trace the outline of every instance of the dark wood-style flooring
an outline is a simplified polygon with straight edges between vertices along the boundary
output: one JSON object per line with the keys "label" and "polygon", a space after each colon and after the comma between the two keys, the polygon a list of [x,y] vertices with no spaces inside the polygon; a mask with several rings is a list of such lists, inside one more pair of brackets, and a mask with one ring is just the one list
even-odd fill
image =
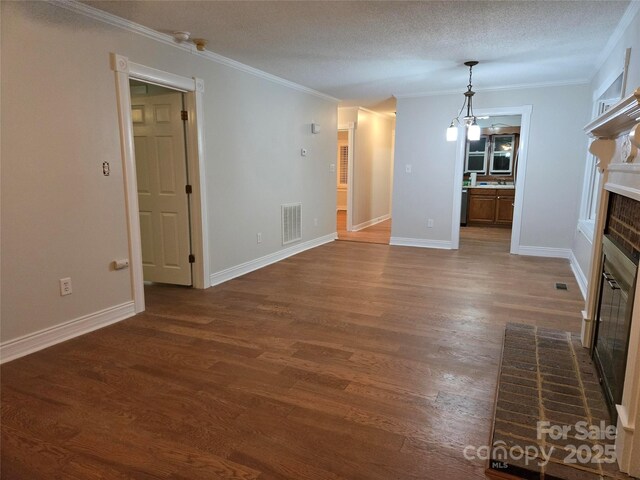
{"label": "dark wood-style flooring", "polygon": [[[130,319],[1,366],[2,409],[1,477],[5,480],[94,479],[211,479],[374,480],[429,479],[466,480],[483,478],[484,462],[463,458],[463,447],[488,442],[504,323],[519,322],[578,332],[583,301],[566,260],[511,256],[495,242],[476,239],[459,252],[334,241],[208,290],[153,285],[146,290],[147,311]],[[554,290],[555,281],[567,282],[569,291]]]}
{"label": "dark wood-style flooring", "polygon": [[391,219],[389,219],[359,231],[352,231],[350,232],[346,230],[346,211],[340,209],[337,213],[337,234],[339,240],[362,242],[366,243],[389,244],[391,235]]}

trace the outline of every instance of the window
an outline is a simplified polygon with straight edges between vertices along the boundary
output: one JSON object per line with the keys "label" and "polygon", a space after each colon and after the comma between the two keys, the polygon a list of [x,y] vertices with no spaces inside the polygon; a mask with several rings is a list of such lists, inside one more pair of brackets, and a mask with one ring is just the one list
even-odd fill
{"label": "window", "polygon": [[341,186],[346,186],[348,182],[348,145],[341,145],[339,148],[339,157],[338,180],[338,184]]}
{"label": "window", "polygon": [[512,166],[515,135],[492,135],[492,141],[490,165],[490,174],[503,175],[510,175],[512,172]]}
{"label": "window", "polygon": [[482,136],[478,141],[467,141],[467,153],[465,165],[465,173],[474,172],[483,174],[486,174],[487,165],[488,143],[488,136]]}
{"label": "window", "polygon": [[[587,157],[587,164],[583,186],[583,191],[580,220],[578,225],[581,231],[591,240],[593,235],[599,191],[600,178],[601,174],[597,167],[597,158],[593,155],[589,153]],[[605,112],[613,105],[621,99],[623,79],[622,72],[603,92],[595,99],[592,118],[596,118]]]}

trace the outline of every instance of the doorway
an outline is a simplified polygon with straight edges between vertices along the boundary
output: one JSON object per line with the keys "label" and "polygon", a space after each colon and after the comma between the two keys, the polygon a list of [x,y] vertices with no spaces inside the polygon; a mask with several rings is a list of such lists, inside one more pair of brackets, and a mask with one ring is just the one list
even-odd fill
{"label": "doorway", "polygon": [[186,111],[182,92],[164,87],[130,79],[132,126],[133,128],[143,273],[143,280],[147,282],[191,286],[193,282],[191,260],[194,256],[191,248],[190,194],[192,190],[188,176],[188,163],[185,134]]}
{"label": "doorway", "polygon": [[480,139],[473,141],[467,140],[465,146],[464,166],[462,188],[460,227],[460,248],[463,249],[467,246],[491,243],[495,252],[509,252],[515,197],[515,182],[518,172],[518,158],[522,115],[478,117],[477,122],[481,129]]}
{"label": "doorway", "polygon": [[178,75],[131,62],[127,57],[112,52],[111,57],[111,67],[115,72],[116,92],[121,145],[126,215],[129,249],[129,266],[134,309],[136,313],[145,311],[144,284],[140,215],[134,141],[130,79],[175,90],[182,92],[187,119],[184,126],[186,151],[190,161],[187,166],[188,177],[191,186],[190,203],[190,224],[192,256],[192,287],[197,288],[208,288],[211,284],[210,274],[205,173],[204,113],[203,109],[204,81],[198,78]]}
{"label": "doorway", "polygon": [[458,249],[461,245],[482,243],[490,246],[497,252],[519,254],[523,194],[525,181],[530,118],[532,106],[526,105],[519,107],[491,108],[476,111],[477,122],[481,127],[481,140],[470,142],[461,134],[458,139],[456,161],[456,172],[454,176],[454,191],[452,229],[452,249]]}
{"label": "doorway", "polygon": [[[380,125],[377,117],[373,121],[361,120],[357,148],[361,149],[356,160],[355,123],[338,125],[337,137],[336,170],[336,231],[338,240],[383,244],[390,244],[391,228],[390,210],[393,163],[393,152],[394,130]],[[370,115],[380,115],[360,108]],[[381,213],[386,213],[381,216],[375,216]]]}

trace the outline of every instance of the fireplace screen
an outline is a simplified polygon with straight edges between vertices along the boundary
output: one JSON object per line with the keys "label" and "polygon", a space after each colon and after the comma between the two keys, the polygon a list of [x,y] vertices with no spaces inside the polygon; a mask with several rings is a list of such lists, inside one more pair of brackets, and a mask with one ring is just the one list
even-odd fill
{"label": "fireplace screen", "polygon": [[630,331],[632,306],[636,279],[637,263],[613,242],[606,234],[603,238],[603,266],[597,319],[593,352],[593,357],[600,374],[601,382],[613,421],[617,419],[615,405],[621,403]]}

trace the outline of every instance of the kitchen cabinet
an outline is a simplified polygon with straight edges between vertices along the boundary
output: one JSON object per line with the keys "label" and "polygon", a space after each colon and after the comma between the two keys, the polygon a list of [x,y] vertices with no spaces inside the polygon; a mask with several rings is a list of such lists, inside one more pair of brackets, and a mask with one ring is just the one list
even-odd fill
{"label": "kitchen cabinet", "polygon": [[511,189],[469,188],[468,209],[468,225],[504,226],[511,226],[513,218],[513,205],[515,198],[515,190]]}
{"label": "kitchen cabinet", "polygon": [[495,223],[502,225],[511,225],[513,221],[513,213],[515,197],[514,195],[514,191],[511,191],[507,194],[500,190],[496,190],[497,194],[496,199],[496,206]]}
{"label": "kitchen cabinet", "polygon": [[468,218],[468,224],[493,224],[495,220],[496,200],[495,189],[476,189],[470,188],[469,193]]}

